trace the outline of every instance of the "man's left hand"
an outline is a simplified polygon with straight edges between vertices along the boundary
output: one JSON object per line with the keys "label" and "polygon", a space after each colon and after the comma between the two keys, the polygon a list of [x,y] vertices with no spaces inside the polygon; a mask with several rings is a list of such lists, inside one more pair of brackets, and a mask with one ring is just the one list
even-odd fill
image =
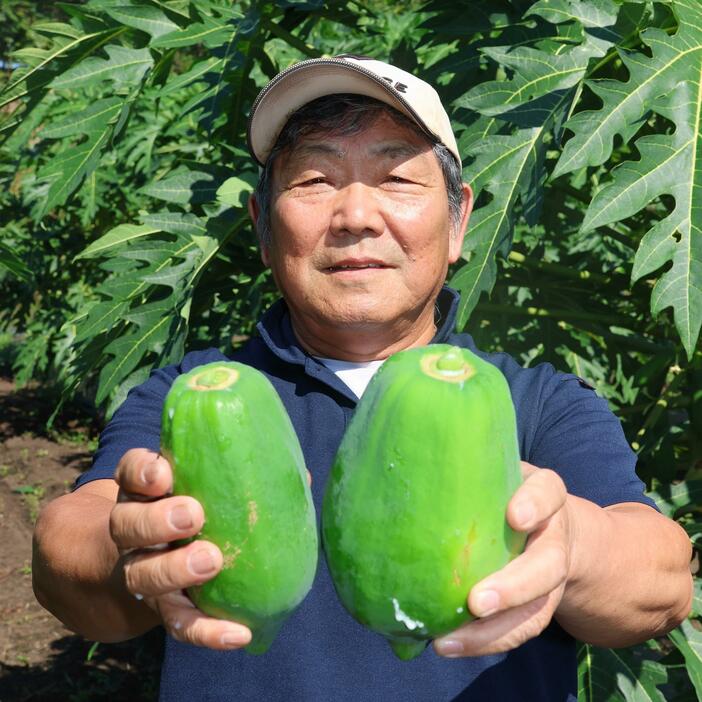
{"label": "man's left hand", "polygon": [[508,504],[507,519],[510,526],[517,531],[529,533],[524,552],[504,567],[476,584],[469,594],[468,605],[471,612],[477,618],[434,642],[435,650],[441,655],[453,657],[489,655],[510,650],[539,635],[548,625],[561,601],[570,569],[573,540],[572,525],[565,486],[561,478],[552,470],[538,468],[522,461],[522,471],[525,479]]}

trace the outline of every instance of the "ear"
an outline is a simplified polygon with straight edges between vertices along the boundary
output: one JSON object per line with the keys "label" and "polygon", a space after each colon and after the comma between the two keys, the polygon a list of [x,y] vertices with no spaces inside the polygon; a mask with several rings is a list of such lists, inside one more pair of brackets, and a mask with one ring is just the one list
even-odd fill
{"label": "ear", "polygon": [[[254,193],[252,193],[249,198],[247,204],[249,214],[255,229],[257,229],[260,212],[259,204]],[[259,240],[260,246],[261,257],[263,264],[268,268],[270,264],[270,259],[268,247]]]}
{"label": "ear", "polygon": [[473,193],[471,187],[467,183],[463,183],[463,199],[461,207],[461,219],[456,229],[451,232],[449,243],[449,263],[455,263],[461,255],[463,242],[468,223],[473,206]]}

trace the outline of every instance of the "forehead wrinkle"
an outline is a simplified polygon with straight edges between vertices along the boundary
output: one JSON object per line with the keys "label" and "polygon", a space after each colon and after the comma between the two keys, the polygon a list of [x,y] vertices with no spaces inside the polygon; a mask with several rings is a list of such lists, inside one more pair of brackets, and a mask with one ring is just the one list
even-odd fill
{"label": "forehead wrinkle", "polygon": [[[426,152],[426,146],[409,143],[403,140],[390,140],[373,145],[369,150],[371,156],[376,157],[388,158],[393,160],[403,158],[411,158]],[[290,149],[290,156],[301,158],[318,155],[323,156],[330,156],[342,161],[348,156],[349,150],[340,148],[332,143],[304,141]]]}
{"label": "forehead wrinkle", "polygon": [[331,144],[322,142],[303,142],[290,148],[290,156],[302,158],[315,155],[329,155],[342,160],[346,154],[345,151]]}

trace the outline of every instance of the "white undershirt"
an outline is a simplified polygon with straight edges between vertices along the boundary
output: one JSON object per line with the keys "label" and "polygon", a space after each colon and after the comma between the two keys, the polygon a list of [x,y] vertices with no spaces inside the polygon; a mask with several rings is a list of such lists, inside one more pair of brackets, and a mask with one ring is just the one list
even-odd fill
{"label": "white undershirt", "polygon": [[380,366],[383,364],[384,360],[379,360],[364,362],[352,362],[326,358],[315,357],[338,376],[354,393],[359,398],[361,397],[371,379]]}

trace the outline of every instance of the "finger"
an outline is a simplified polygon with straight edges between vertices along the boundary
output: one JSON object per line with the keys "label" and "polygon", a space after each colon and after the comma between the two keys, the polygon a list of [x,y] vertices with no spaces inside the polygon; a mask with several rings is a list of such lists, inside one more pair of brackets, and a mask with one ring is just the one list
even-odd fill
{"label": "finger", "polygon": [[550,622],[558,600],[556,596],[548,595],[521,606],[499,613],[492,617],[472,621],[453,632],[434,641],[435,651],[440,655],[448,657],[477,656],[496,654],[511,650],[540,634]]}
{"label": "finger", "polygon": [[564,543],[560,540],[542,533],[534,535],[526,551],[505,566],[501,570],[476,584],[469,593],[468,604],[470,610],[476,617],[486,617],[495,613],[524,605],[565,586],[569,568],[569,559]]}
{"label": "finger", "polygon": [[520,465],[523,479],[525,479],[535,472],[541,469],[525,461],[521,460]]}
{"label": "finger", "polygon": [[312,487],[311,486],[312,482],[312,476],[309,470],[307,470],[307,478],[308,486]]}
{"label": "finger", "polygon": [[171,468],[167,460],[159,454],[146,449],[132,449],[126,452],[118,464],[116,471],[115,479],[119,484],[122,492],[130,496],[139,495],[156,498],[172,492],[172,473]]}
{"label": "finger", "polygon": [[220,550],[213,543],[202,540],[197,540],[185,546],[168,551],[144,552],[133,552],[123,557],[123,568],[127,589],[133,594],[142,597],[151,597],[161,595],[204,583],[214,577],[222,568],[223,558]]}
{"label": "finger", "polygon": [[146,503],[129,501],[118,503],[111,510],[109,527],[112,538],[119,549],[143,548],[193,536],[200,531],[204,523],[204,511],[197,499],[187,496],[180,496],[161,499],[155,502]]}
{"label": "finger", "polygon": [[507,510],[507,520],[511,527],[518,531],[532,531],[545,521],[551,517],[566,503],[567,491],[561,477],[551,469],[537,469],[529,474],[510,500]]}
{"label": "finger", "polygon": [[166,630],[173,638],[186,643],[221,650],[237,649],[250,643],[252,636],[250,629],[240,624],[206,616],[198,609],[194,605],[186,595],[180,592],[174,592],[154,599],[152,606],[158,610]]}

